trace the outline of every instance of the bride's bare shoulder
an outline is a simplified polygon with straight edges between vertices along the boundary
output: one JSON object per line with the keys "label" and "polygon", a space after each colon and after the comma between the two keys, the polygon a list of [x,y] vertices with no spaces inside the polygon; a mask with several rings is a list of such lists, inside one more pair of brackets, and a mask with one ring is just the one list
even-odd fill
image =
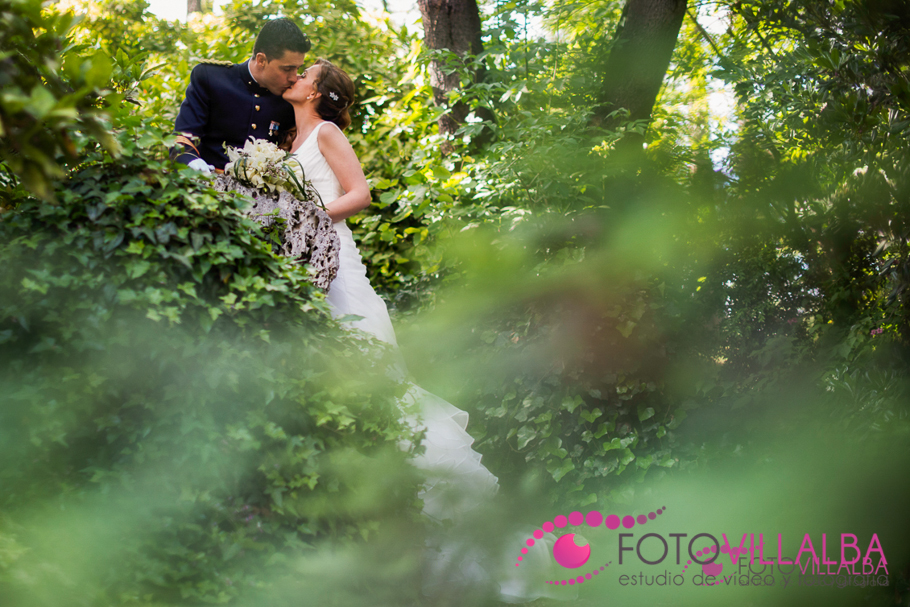
{"label": "bride's bare shoulder", "polygon": [[331,150],[337,150],[351,147],[346,136],[340,128],[332,122],[327,121],[321,124],[317,136],[317,141],[320,151]]}

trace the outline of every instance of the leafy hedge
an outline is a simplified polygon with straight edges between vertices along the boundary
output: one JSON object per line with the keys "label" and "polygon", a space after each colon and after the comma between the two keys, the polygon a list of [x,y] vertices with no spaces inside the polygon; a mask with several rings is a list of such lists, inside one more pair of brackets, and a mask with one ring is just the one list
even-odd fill
{"label": "leafy hedge", "polygon": [[[0,456],[0,511],[0,594],[15,604],[52,604],[74,578],[84,605],[158,601],[225,602],[263,581],[320,538],[363,538],[398,516],[416,512],[416,482],[398,443],[409,436],[399,423],[398,386],[383,376],[381,353],[352,338],[328,317],[322,295],[306,282],[305,272],[272,255],[254,223],[242,217],[243,198],[219,194],[168,164],[135,156],[83,168],[58,189],[56,206],[27,199],[0,219]],[[78,545],[78,562],[100,563],[96,570],[75,575],[69,558]]]}

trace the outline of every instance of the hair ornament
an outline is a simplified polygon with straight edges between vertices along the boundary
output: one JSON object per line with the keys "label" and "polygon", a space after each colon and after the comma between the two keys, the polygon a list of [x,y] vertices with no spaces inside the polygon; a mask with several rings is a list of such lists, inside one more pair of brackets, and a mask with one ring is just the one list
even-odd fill
{"label": "hair ornament", "polygon": [[331,91],[328,93],[330,98],[334,101],[338,101],[340,99],[339,98],[338,94],[333,91]]}

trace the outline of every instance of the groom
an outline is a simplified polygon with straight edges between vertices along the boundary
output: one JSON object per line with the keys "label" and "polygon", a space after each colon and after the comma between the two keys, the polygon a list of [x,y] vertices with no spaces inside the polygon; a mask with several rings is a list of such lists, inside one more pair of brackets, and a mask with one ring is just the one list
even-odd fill
{"label": "groom", "polygon": [[176,120],[177,144],[171,151],[171,157],[204,173],[223,168],[228,161],[223,144],[241,148],[249,137],[280,143],[279,137],[295,126],[293,109],[280,95],[295,83],[312,43],[293,21],[282,18],[268,21],[259,34],[254,45],[252,58],[240,64],[216,61],[203,61],[192,70],[188,88]]}

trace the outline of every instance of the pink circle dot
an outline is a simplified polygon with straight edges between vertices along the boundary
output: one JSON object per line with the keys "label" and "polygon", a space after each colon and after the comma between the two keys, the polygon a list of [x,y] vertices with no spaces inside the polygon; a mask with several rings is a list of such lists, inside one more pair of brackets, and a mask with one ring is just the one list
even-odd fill
{"label": "pink circle dot", "polygon": [[610,529],[617,529],[620,525],[621,522],[619,516],[615,515],[610,515],[606,518],[605,522],[606,526]]}
{"label": "pink circle dot", "polygon": [[657,515],[653,512],[651,512],[648,514],[648,518],[651,520],[655,520]]}
{"label": "pink circle dot", "polygon": [[729,552],[729,548],[727,546],[724,546],[720,548],[722,553],[727,553]]}
{"label": "pink circle dot", "polygon": [[562,528],[566,526],[567,525],[567,521],[566,517],[562,515],[558,515],[554,520],[556,528]]}
{"label": "pink circle dot", "polygon": [[660,509],[659,509],[655,512],[659,515],[662,514],[662,510]]}
{"label": "pink circle dot", "polygon": [[516,563],[515,566],[518,567],[519,565],[519,563]]}
{"label": "pink circle dot", "polygon": [[537,529],[539,530],[535,530],[533,534],[534,538],[538,539],[542,539],[544,534],[543,530]]}
{"label": "pink circle dot", "polygon": [[648,520],[646,515],[642,514],[637,517],[637,523],[640,525],[644,525],[647,521]]}
{"label": "pink circle dot", "polygon": [[527,547],[523,547],[521,550],[522,555],[523,554],[527,554],[528,553],[528,549]]}
{"label": "pink circle dot", "polygon": [[590,580],[592,576],[592,574],[591,573],[587,573],[585,576],[586,581],[587,580]]}
{"label": "pink circle dot", "polygon": [[575,579],[571,579],[568,581],[569,585],[574,585],[575,581]]}
{"label": "pink circle dot", "polygon": [[542,528],[544,532],[549,533],[553,531],[554,527],[553,523],[548,521],[548,522],[543,523]]}
{"label": "pink circle dot", "polygon": [[700,557],[703,556],[703,553],[700,549],[698,552],[697,550],[696,556]]}
{"label": "pink circle dot", "polygon": [[523,557],[519,556],[518,559],[518,561],[522,561],[523,559]]}
{"label": "pink circle dot", "polygon": [[600,571],[604,571],[605,569],[605,568],[603,565],[601,568],[600,566]]}
{"label": "pink circle dot", "polygon": [[534,539],[530,538],[526,541],[527,546],[531,547],[532,546],[533,546],[535,542]]}
{"label": "pink circle dot", "polygon": [[622,523],[624,527],[628,529],[633,527],[635,523],[635,519],[631,515],[627,515],[622,519]]}
{"label": "pink circle dot", "polygon": [[594,575],[598,575],[600,571],[596,569],[593,572]]}
{"label": "pink circle dot", "polygon": [[691,564],[692,562],[691,560],[687,560],[687,564]]}
{"label": "pink circle dot", "polygon": [[570,525],[577,526],[581,525],[584,521],[584,517],[582,513],[578,511],[573,511],[575,512],[570,513],[568,520]]}
{"label": "pink circle dot", "polygon": [[580,584],[584,582],[584,577],[582,576],[578,576],[577,581]]}
{"label": "pink circle dot", "polygon": [[585,518],[586,523],[591,527],[596,527],[600,526],[603,521],[603,516],[601,512],[597,511],[590,511]]}
{"label": "pink circle dot", "polygon": [[561,583],[562,585],[566,585],[567,583],[567,581],[566,580],[562,580]]}

